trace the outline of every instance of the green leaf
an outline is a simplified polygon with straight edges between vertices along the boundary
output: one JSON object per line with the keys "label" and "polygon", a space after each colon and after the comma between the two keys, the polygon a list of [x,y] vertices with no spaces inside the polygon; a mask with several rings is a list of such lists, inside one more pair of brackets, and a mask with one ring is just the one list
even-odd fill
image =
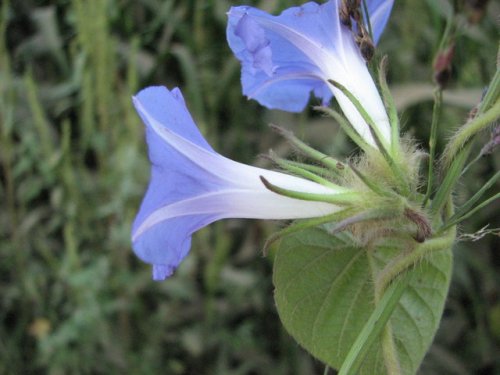
{"label": "green leaf", "polygon": [[[288,332],[310,353],[333,368],[339,369],[351,347],[375,309],[375,302],[381,298],[375,295],[376,281],[387,264],[401,258],[412,242],[400,240],[386,240],[384,245],[368,249],[356,245],[350,237],[344,233],[332,236],[325,229],[313,228],[284,238],[277,252],[274,267],[275,300],[281,320]],[[401,374],[415,374],[439,325],[451,277],[452,257],[450,240],[445,248],[435,249],[408,271],[412,278],[392,314],[385,332],[390,334],[396,353],[392,353],[398,360]],[[384,357],[382,334],[377,337],[367,353],[359,374],[387,374]]]}

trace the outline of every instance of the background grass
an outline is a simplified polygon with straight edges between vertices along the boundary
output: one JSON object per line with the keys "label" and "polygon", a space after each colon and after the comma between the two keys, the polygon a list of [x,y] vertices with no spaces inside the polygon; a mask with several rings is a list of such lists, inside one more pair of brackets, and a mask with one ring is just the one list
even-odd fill
{"label": "background grass", "polygon": [[[238,61],[232,57],[225,40],[226,11],[238,1],[108,0],[2,1],[0,24],[0,374],[154,374],[322,374],[322,365],[304,353],[282,329],[273,304],[271,277],[272,258],[261,256],[262,244],[277,225],[260,221],[226,220],[196,233],[191,253],[172,279],[158,284],[150,279],[150,268],[136,259],[130,248],[129,229],[147,184],[149,169],[143,137],[143,127],[131,105],[131,95],[146,85],[181,86],[192,115],[212,145],[222,154],[245,163],[267,165],[256,156],[272,147],[282,157],[292,151],[265,126],[270,122],[290,127],[314,146],[337,155],[348,155],[354,150],[336,125],[310,113],[295,115],[265,109],[241,96]],[[463,123],[495,70],[500,6],[493,1],[482,15],[471,11],[468,1],[440,1],[398,0],[378,52],[390,55],[389,77],[406,129],[426,146],[432,110],[432,61],[444,29],[447,9],[455,2],[463,27],[457,42],[450,87],[445,93],[445,108],[439,130],[441,148],[453,129]],[[474,242],[466,239],[457,244],[454,278],[442,325],[421,374],[498,374],[500,345],[500,237],[491,235]],[[473,194],[500,166],[499,151],[482,159],[463,179],[456,197],[458,202]],[[491,228],[500,227],[499,207],[492,204],[462,226],[462,233],[474,233],[489,223]],[[250,3],[275,13],[295,3],[289,0],[263,0]],[[480,136],[476,152],[490,139],[487,133]],[[467,22],[476,16],[478,23]]]}

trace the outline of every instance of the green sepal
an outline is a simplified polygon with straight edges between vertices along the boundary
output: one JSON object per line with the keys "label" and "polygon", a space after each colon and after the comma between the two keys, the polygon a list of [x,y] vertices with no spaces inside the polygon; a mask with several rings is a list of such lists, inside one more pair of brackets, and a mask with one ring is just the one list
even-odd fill
{"label": "green sepal", "polygon": [[325,224],[330,224],[329,229],[329,234],[336,234],[343,231],[348,227],[361,222],[387,220],[403,215],[405,210],[395,204],[393,208],[371,208],[367,209],[363,207],[348,207],[328,215],[315,218],[299,220],[270,236],[264,246],[264,253],[266,253],[270,245],[277,240],[283,237],[303,230],[308,228],[315,227]]}
{"label": "green sepal", "polygon": [[379,67],[379,72],[378,76],[383,100],[387,111],[391,127],[391,154],[396,156],[399,152],[400,126],[399,119],[396,106],[386,80],[386,74],[388,62],[387,56],[386,55],[382,57]]}
{"label": "green sepal", "polygon": [[343,164],[339,162],[339,161],[311,147],[297,138],[292,132],[276,125],[272,124],[271,123],[270,127],[289,142],[293,146],[299,151],[305,155],[318,162],[324,165],[334,172],[335,172],[340,176],[346,171],[338,166]]}
{"label": "green sepal", "polygon": [[352,126],[341,114],[334,110],[330,108],[322,106],[316,106],[312,108],[324,114],[329,116],[336,120],[343,130],[353,142],[354,142],[362,149],[366,152],[373,149],[373,146],[369,145],[355,130]]}
{"label": "green sepal", "polygon": [[387,143],[384,141],[382,136],[374,121],[365,110],[357,98],[343,85],[333,80],[328,80],[328,82],[341,91],[352,103],[367,124],[375,142],[380,152],[391,169],[399,184],[399,188],[404,195],[410,195],[410,190],[406,178],[406,177],[401,168],[396,162],[387,147]]}
{"label": "green sepal", "polygon": [[[293,166],[312,173],[316,175],[329,181],[345,181],[340,177],[338,172],[332,171],[324,166],[314,165],[304,163],[292,160],[280,159],[285,161],[287,165]],[[348,169],[347,165],[339,162],[337,165],[337,171]],[[349,171],[345,171],[345,173],[349,173]],[[271,155],[271,160],[273,157]]]}
{"label": "green sepal", "polygon": [[470,217],[483,208],[487,206],[496,200],[500,199],[500,192],[499,192],[481,202],[480,204],[471,209],[460,216],[450,218],[450,220],[446,222],[442,229],[443,230],[445,230],[449,228],[458,224],[464,220]]}
{"label": "green sepal", "polygon": [[395,193],[389,190],[385,189],[373,179],[367,176],[358,170],[354,165],[350,165],[350,167],[355,174],[367,187],[378,195],[386,197],[395,197],[396,195]]}
{"label": "green sepal", "polygon": [[488,189],[492,187],[500,178],[500,171],[497,171],[491,178],[465,203],[460,207],[456,209],[454,215],[449,218],[448,222],[452,222],[462,216],[466,215],[476,204]]}
{"label": "green sepal", "polygon": [[261,181],[267,189],[277,194],[300,200],[313,201],[329,203],[340,206],[350,206],[360,202],[360,193],[343,188],[338,188],[344,190],[337,193],[336,194],[332,188],[332,194],[323,194],[300,192],[282,188],[271,183],[264,177],[260,176]]}
{"label": "green sepal", "polygon": [[470,143],[458,151],[446,172],[445,176],[442,180],[430,206],[431,216],[437,217],[449,198],[452,191],[461,175],[464,165],[469,155],[471,145]]}
{"label": "green sepal", "polygon": [[299,176],[322,185],[335,189],[339,188],[339,185],[335,184],[329,180],[324,178],[320,175],[314,172],[312,172],[310,168],[305,167],[299,163],[297,163],[278,157],[271,151],[269,154],[269,159],[283,169],[297,176]]}
{"label": "green sepal", "polygon": [[346,219],[350,217],[354,216],[360,211],[355,208],[346,208],[332,214],[314,218],[299,220],[284,228],[279,231],[272,234],[266,241],[263,249],[263,253],[266,254],[270,246],[276,241],[284,237],[303,230],[306,229],[319,226],[325,224],[335,222],[341,222]]}
{"label": "green sepal", "polygon": [[331,79],[327,81],[333,86],[342,92],[351,102],[359,113],[363,119],[367,124],[372,135],[377,145],[382,153],[388,154],[387,145],[375,122],[366,111],[362,105],[359,101],[345,86],[338,82]]}

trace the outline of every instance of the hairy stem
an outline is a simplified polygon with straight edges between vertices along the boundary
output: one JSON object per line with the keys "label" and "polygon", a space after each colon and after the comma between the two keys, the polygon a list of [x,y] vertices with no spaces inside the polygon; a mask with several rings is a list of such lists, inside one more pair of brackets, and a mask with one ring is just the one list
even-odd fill
{"label": "hairy stem", "polygon": [[353,375],[358,374],[364,358],[366,354],[375,340],[384,330],[388,321],[397,305],[409,282],[411,275],[402,275],[401,279],[396,281],[389,286],[366,323],[349,351],[339,372],[338,375]]}
{"label": "hairy stem", "polygon": [[[381,335],[382,353],[384,361],[386,371],[388,375],[401,375],[401,371],[398,357],[396,348],[394,343],[392,327],[390,321],[388,320],[383,330]],[[375,305],[379,306],[380,302],[384,296],[381,290],[375,286],[374,291],[374,297]],[[376,273],[376,269],[373,257],[369,256],[370,267],[374,276]],[[376,279],[375,275],[374,277],[375,281]],[[404,293],[405,287],[402,293]]]}
{"label": "hairy stem", "polygon": [[452,227],[441,236],[439,237],[430,239],[421,244],[417,244],[414,249],[405,252],[386,265],[386,266],[381,272],[375,282],[376,294],[381,296],[395,278],[417,264],[427,256],[433,252],[448,248],[453,244],[456,236],[456,228]]}
{"label": "hairy stem", "polygon": [[385,327],[384,331],[382,335],[382,349],[387,375],[402,375],[401,368],[399,361],[395,344],[393,338],[393,333],[391,324],[388,322]]}
{"label": "hairy stem", "polygon": [[448,168],[455,156],[468,142],[474,135],[488,127],[493,122],[500,118],[500,100],[497,100],[493,106],[482,114],[467,123],[461,127],[448,144],[444,152],[443,165]]}

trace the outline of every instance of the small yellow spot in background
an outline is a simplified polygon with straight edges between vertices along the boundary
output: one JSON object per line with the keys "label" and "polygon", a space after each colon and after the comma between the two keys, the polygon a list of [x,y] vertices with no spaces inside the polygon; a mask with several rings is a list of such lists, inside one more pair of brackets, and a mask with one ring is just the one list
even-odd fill
{"label": "small yellow spot in background", "polygon": [[28,329],[29,334],[33,336],[38,339],[41,339],[45,337],[50,332],[51,328],[51,324],[49,320],[45,318],[36,318],[34,322],[29,326],[29,331]]}

